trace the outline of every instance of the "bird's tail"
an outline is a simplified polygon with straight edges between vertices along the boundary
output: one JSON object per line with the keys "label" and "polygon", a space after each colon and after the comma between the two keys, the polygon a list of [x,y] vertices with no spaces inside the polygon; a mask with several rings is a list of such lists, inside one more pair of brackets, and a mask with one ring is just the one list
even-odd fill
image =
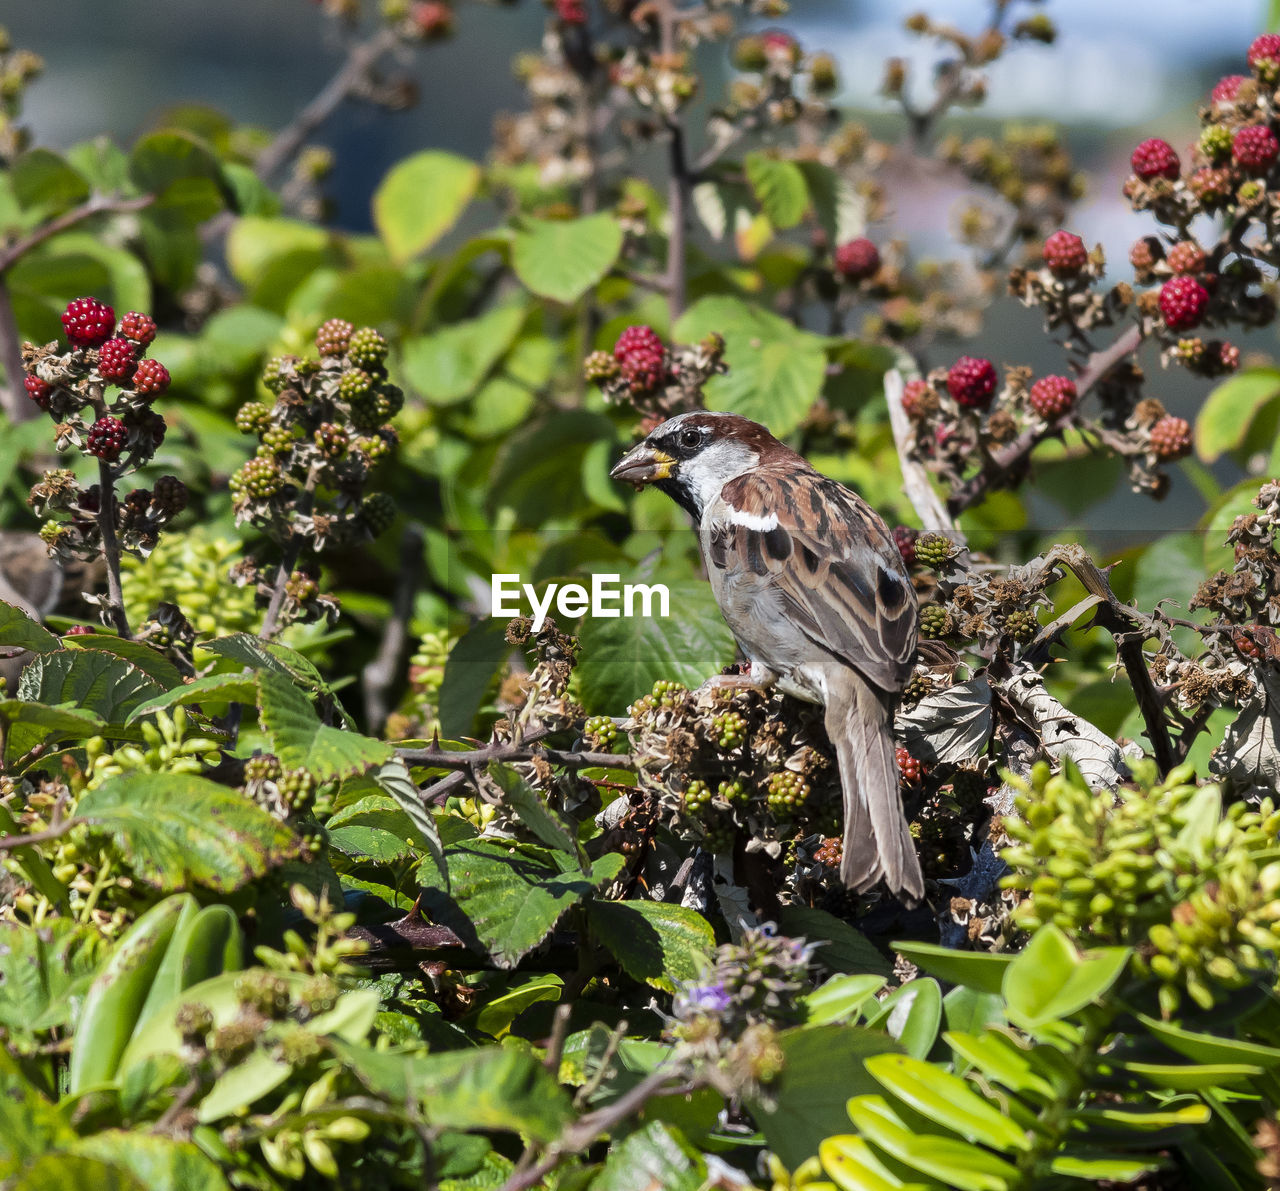
{"label": "bird's tail", "polygon": [[858,892],[869,890],[882,876],[890,891],[908,901],[919,901],[924,893],[923,875],[902,806],[890,707],[858,677],[850,675],[850,696],[847,700],[830,697],[825,714],[826,729],[836,750],[843,792],[844,808],[844,837],[841,876],[846,886]]}

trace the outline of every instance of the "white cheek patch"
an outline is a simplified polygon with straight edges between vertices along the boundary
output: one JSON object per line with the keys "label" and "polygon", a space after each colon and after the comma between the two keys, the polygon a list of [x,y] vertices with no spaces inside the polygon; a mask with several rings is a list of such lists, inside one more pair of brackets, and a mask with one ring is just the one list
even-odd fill
{"label": "white cheek patch", "polygon": [[771,512],[763,516],[734,509],[730,512],[729,523],[757,532],[768,532],[777,528],[779,523],[777,515]]}

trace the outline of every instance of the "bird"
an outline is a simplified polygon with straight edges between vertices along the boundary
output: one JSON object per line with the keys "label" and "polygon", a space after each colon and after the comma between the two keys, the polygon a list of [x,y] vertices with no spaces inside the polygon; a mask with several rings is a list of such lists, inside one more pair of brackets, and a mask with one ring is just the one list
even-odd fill
{"label": "bird", "polygon": [[889,890],[911,904],[924,895],[923,875],[902,805],[892,724],[897,701],[915,666],[919,607],[907,567],[885,522],[859,495],[818,471],[761,425],[737,414],[698,410],[665,419],[611,469],[611,478],[641,487],[650,483],[691,514],[717,606],[750,665],[747,682],[823,706],[825,726],[836,754],[845,806],[841,878],[852,891],[866,892],[883,879]]}

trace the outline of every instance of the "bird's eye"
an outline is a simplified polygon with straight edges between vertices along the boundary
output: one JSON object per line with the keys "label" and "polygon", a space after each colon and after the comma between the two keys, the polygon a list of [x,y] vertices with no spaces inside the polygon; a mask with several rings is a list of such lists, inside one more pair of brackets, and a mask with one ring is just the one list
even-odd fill
{"label": "bird's eye", "polygon": [[690,428],[682,431],[680,435],[680,442],[682,446],[688,449],[693,449],[700,445],[702,438],[700,431]]}

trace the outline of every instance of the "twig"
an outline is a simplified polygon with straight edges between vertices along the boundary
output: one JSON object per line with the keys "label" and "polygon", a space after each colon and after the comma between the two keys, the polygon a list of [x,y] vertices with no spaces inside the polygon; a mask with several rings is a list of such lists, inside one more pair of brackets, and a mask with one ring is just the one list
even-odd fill
{"label": "twig", "polygon": [[544,1059],[544,1067],[554,1076],[558,1078],[572,1007],[568,1004],[560,1004],[556,1008],[553,1018],[552,1029],[548,1042]]}
{"label": "twig", "polygon": [[0,273],[6,272],[24,255],[51,237],[69,229],[97,215],[106,213],[119,214],[135,212],[144,209],[154,202],[154,196],[149,194],[130,198],[114,198],[96,196],[44,224],[0,252]]}
{"label": "twig", "polygon": [[[286,585],[300,557],[304,539],[296,529],[291,529],[288,543],[283,551],[269,603],[259,636],[266,641],[274,636],[286,592]],[[313,467],[297,504],[296,517],[308,516],[312,507],[317,479],[317,473]]]}
{"label": "twig", "polygon": [[0,836],[0,852],[12,850],[27,846],[40,844],[60,838],[81,822],[73,817],[60,821],[56,821],[48,828],[40,832],[18,835]]}
{"label": "twig", "polygon": [[[678,115],[672,114],[665,121],[669,135],[668,150],[668,214],[670,225],[665,276],[670,321],[673,326],[684,310],[687,286],[686,258],[687,206],[691,176],[686,158],[683,123]],[[676,52],[676,16],[674,0],[661,0],[657,7],[661,53],[669,57]]]}
{"label": "twig", "polygon": [[119,635],[126,640],[132,638],[123,601],[120,568],[121,557],[115,524],[117,503],[113,475],[110,466],[105,460],[99,459],[100,506],[98,516],[99,527],[102,540],[102,550],[106,573],[108,600],[108,613]]}
{"label": "twig", "polygon": [[903,489],[923,529],[950,535],[955,534],[955,525],[942,501],[931,484],[927,470],[912,454],[910,448],[911,428],[902,400],[904,389],[903,377],[899,370],[891,369],[884,376],[884,388],[891,426],[903,479]]}
{"label": "twig", "polygon": [[308,138],[343,102],[363,85],[376,62],[397,44],[396,34],[391,28],[383,28],[376,34],[351,48],[345,60],[329,81],[258,156],[254,168],[259,178],[267,180],[299,151]]}
{"label": "twig", "polygon": [[394,680],[408,637],[408,625],[412,616],[414,600],[421,577],[423,534],[422,527],[414,523],[406,527],[402,537],[399,558],[399,572],[392,614],[385,627],[379,648],[375,656],[364,668],[362,674],[367,722],[373,728],[380,727],[386,720],[388,713],[387,694]]}
{"label": "twig", "polygon": [[[1042,441],[1062,431],[1070,424],[1074,414],[1070,413],[1047,427],[1030,427],[1011,442],[988,456],[981,471],[959,487],[947,500],[948,511],[955,516],[981,502],[991,490],[998,487],[1025,467],[1033,450]],[[1082,399],[1124,359],[1136,351],[1145,339],[1141,327],[1135,323],[1107,347],[1093,354],[1088,360],[1076,383],[1078,401]]]}
{"label": "twig", "polygon": [[555,1168],[563,1156],[581,1152],[595,1141],[638,1112],[653,1097],[676,1090],[682,1086],[691,1090],[702,1086],[702,1080],[682,1085],[672,1082],[673,1072],[659,1068],[610,1105],[580,1118],[577,1122],[569,1126],[538,1163],[522,1172],[514,1173],[502,1186],[501,1191],[524,1191],[536,1185]]}

